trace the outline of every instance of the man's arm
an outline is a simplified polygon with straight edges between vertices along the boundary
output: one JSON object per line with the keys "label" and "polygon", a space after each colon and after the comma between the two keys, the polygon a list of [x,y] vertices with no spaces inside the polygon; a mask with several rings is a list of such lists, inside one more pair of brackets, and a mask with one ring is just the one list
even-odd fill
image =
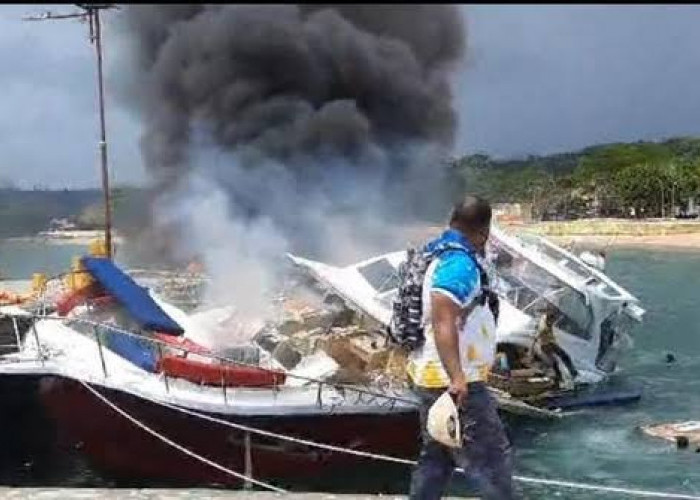
{"label": "man's arm", "polygon": [[451,381],[449,391],[456,396],[458,405],[466,398],[467,389],[466,378],[462,369],[460,358],[458,329],[457,325],[462,309],[450,298],[440,292],[431,292],[432,323],[435,341],[438,353],[443,366]]}

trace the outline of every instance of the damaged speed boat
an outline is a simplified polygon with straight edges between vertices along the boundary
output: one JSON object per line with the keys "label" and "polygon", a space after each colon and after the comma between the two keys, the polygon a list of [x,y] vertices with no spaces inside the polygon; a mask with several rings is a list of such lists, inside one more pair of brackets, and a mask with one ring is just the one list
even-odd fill
{"label": "damaged speed boat", "polygon": [[[196,309],[188,313],[165,298],[164,289],[122,271],[108,259],[94,256],[81,259],[80,279],[51,298],[39,297],[43,314],[37,314],[37,304],[0,312],[8,325],[22,324],[12,332],[18,340],[18,350],[0,357],[0,377],[25,377],[39,384],[41,401],[59,428],[64,443],[80,447],[100,468],[130,478],[156,478],[202,484],[240,484],[240,477],[225,471],[244,471],[247,477],[271,479],[311,477],[367,460],[352,452],[373,453],[411,459],[416,456],[419,431],[416,404],[405,381],[405,353],[388,343],[385,333],[397,285],[396,272],[406,253],[398,251],[346,267],[336,267],[290,255],[295,268],[302,271],[280,299],[278,319],[258,325],[243,325],[256,333],[245,343],[223,347],[208,345],[205,340],[211,331],[242,328],[232,308]],[[600,272],[573,255],[544,240],[513,237],[494,229],[491,249],[494,277],[503,300],[498,330],[499,348],[508,362],[508,374],[495,369],[491,384],[503,411],[534,417],[559,418],[547,400],[554,394],[550,376],[533,361],[526,362],[538,313],[545,304],[557,306],[556,336],[588,383],[603,381],[613,370],[628,341],[629,329],[641,320],[644,312],[637,299]]]}
{"label": "damaged speed boat", "polygon": [[[498,350],[507,359],[508,377],[503,377],[496,368],[492,375],[492,386],[517,397],[543,398],[544,403],[554,390],[552,378],[537,359],[531,359],[538,320],[545,310],[556,310],[554,331],[557,342],[570,356],[579,374],[578,381],[584,385],[602,382],[615,370],[620,356],[631,343],[630,330],[642,321],[645,312],[636,298],[609,278],[597,267],[541,237],[530,235],[513,236],[493,227],[486,266],[491,271],[494,287],[501,299],[501,310],[497,330]],[[291,260],[321,284],[341,298],[350,307],[365,314],[384,327],[389,324],[398,284],[398,266],[406,259],[406,253],[402,251],[379,256],[345,267],[337,267],[289,255]]]}

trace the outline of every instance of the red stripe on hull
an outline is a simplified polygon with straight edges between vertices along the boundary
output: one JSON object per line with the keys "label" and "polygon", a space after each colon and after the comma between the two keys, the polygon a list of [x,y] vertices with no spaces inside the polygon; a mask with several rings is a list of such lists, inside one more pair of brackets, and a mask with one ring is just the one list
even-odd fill
{"label": "red stripe on hull", "polygon": [[[160,479],[185,483],[239,485],[239,481],[182,453],[139,428],[99,400],[78,382],[57,377],[48,377],[42,380],[40,391],[42,401],[62,433],[72,444],[81,443],[83,451],[103,470],[131,479]],[[338,446],[408,458],[414,458],[418,452],[419,433],[417,413],[387,415],[342,415],[255,417],[226,417],[235,422],[276,432]],[[188,449],[232,470],[244,473],[244,432],[175,411],[122,392],[100,388],[100,392],[119,407],[149,427]],[[364,458],[307,447],[251,434],[253,476],[257,479],[301,479],[369,461]]]}
{"label": "red stripe on hull", "polygon": [[197,361],[177,356],[165,355],[159,361],[156,370],[172,377],[182,378],[194,383],[213,386],[224,384],[228,387],[271,387],[283,384],[286,378],[285,373],[254,367],[215,364]]}

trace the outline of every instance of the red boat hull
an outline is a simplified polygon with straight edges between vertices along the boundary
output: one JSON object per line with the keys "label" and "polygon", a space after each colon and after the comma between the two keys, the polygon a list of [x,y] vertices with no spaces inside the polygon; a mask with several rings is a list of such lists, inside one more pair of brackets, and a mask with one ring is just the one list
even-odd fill
{"label": "red boat hull", "polygon": [[[106,405],[78,382],[58,377],[46,377],[40,383],[40,398],[59,429],[61,441],[70,446],[79,445],[96,466],[119,477],[134,479],[157,479],[187,484],[240,486],[240,481],[177,450],[135,425]],[[414,459],[418,451],[419,429],[416,412],[388,415],[314,415],[266,417],[221,417],[234,422],[283,434],[348,448]],[[113,403],[149,427],[182,446],[218,464],[241,473],[245,470],[245,434],[235,429],[184,414],[123,392],[95,387]],[[341,453],[336,453],[251,434],[252,475],[257,479],[273,481],[277,479],[303,479],[367,464],[370,460]]]}

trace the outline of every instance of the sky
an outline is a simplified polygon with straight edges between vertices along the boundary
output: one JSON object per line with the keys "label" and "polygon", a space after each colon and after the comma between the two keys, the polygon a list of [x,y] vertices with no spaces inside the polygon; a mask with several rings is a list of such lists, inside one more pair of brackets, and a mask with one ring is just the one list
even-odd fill
{"label": "sky", "polygon": [[[500,158],[574,150],[593,144],[621,141],[657,140],[676,135],[700,135],[700,84],[700,6],[606,5],[482,5],[462,7],[467,23],[469,48],[465,59],[455,75],[454,86],[459,128],[454,155],[481,152]],[[23,22],[23,15],[73,11],[69,5],[4,5],[0,7],[0,58],[6,69],[0,73],[0,184],[9,181],[21,187],[79,188],[99,185],[98,126],[94,49],[88,42],[87,26],[76,21]],[[124,39],[106,13],[105,48],[107,115],[110,165],[113,183],[142,184],[146,179],[139,152],[140,122],[119,97],[117,81],[125,66]]]}

